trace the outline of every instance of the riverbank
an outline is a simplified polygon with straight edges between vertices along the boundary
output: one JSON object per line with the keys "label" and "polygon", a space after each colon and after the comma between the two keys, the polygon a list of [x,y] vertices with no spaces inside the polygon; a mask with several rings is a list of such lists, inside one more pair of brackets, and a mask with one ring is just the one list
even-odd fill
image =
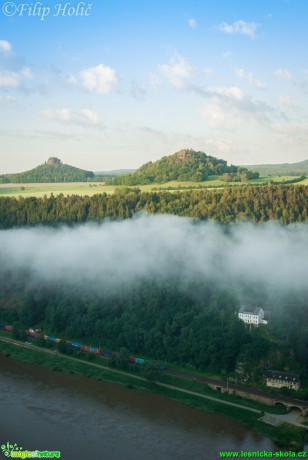
{"label": "riverbank", "polygon": [[[0,353],[8,358],[23,361],[31,364],[43,366],[57,372],[67,372],[71,374],[77,374],[98,380],[102,380],[122,385],[132,389],[136,388],[142,390],[158,394],[202,411],[223,415],[238,421],[245,426],[269,438],[280,447],[289,450],[298,451],[302,450],[303,446],[305,429],[283,423],[279,426],[272,426],[261,422],[262,410],[245,403],[241,405],[205,394],[205,384],[202,391],[199,383],[186,382],[182,379],[161,375],[157,383],[148,382],[140,372],[126,372],[107,367],[107,360],[104,365],[96,362],[83,360],[56,353],[54,350],[42,349],[23,343],[1,338],[0,347]],[[271,411],[271,407],[266,406],[267,412]],[[189,383],[190,389],[185,388]]]}

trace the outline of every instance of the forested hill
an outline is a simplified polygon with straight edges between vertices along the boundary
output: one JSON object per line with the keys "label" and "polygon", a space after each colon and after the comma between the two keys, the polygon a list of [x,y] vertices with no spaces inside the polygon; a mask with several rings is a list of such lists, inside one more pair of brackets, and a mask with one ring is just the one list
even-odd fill
{"label": "forested hill", "polygon": [[227,166],[227,161],[210,156],[203,152],[190,149],[184,149],[172,155],[166,156],[155,162],[150,162],[143,165],[134,173],[115,178],[110,183],[117,185],[138,185],[154,183],[161,183],[171,181],[190,181],[199,182],[206,181],[210,175],[219,175],[224,181],[246,181],[246,180],[259,177],[259,174],[242,167],[234,166]]}
{"label": "forested hill", "polygon": [[245,168],[259,172],[260,175],[265,176],[275,176],[279,175],[292,176],[298,176],[303,175],[308,176],[308,159],[300,162],[294,163],[272,164],[251,165],[243,166]]}
{"label": "forested hill", "polygon": [[190,217],[200,220],[213,220],[226,224],[237,221],[248,221],[256,223],[260,223],[271,220],[275,220],[283,224],[308,221],[308,187],[300,185],[295,186],[274,185],[270,186],[253,186],[227,187],[223,189],[209,190],[177,191],[173,193],[165,192],[158,193],[152,192],[142,192],[138,189],[120,189],[113,194],[97,194],[91,197],[74,195],[70,196],[59,195],[41,198],[30,197],[26,198],[0,197],[0,228],[45,224],[54,225],[58,223],[74,224],[90,221],[100,221],[105,218],[115,219],[122,218],[129,218],[138,212],[143,211],[155,214],[170,214]]}
{"label": "forested hill", "polygon": [[68,182],[84,182],[90,179],[94,178],[94,172],[83,170],[63,163],[58,158],[50,157],[47,162],[31,170],[25,172],[0,176],[0,183],[45,183]]}

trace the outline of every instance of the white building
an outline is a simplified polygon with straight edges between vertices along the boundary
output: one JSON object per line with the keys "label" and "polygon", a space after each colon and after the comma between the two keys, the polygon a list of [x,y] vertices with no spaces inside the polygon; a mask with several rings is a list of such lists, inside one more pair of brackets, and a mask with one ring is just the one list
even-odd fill
{"label": "white building", "polygon": [[277,388],[286,387],[290,389],[298,390],[300,387],[300,378],[299,374],[291,374],[283,372],[277,371],[267,371],[266,380],[266,384],[267,386]]}
{"label": "white building", "polygon": [[262,324],[267,324],[267,321],[264,320],[264,311],[262,307],[250,305],[242,305],[240,309],[238,315],[239,318],[247,324],[257,325]]}

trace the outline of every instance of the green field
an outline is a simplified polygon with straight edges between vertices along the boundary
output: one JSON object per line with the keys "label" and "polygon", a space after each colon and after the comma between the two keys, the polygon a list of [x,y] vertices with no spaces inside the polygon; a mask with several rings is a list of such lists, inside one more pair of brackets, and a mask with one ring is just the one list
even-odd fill
{"label": "green field", "polygon": [[[77,182],[75,183],[45,183],[11,184],[0,184],[0,196],[17,196],[28,197],[33,196],[38,197],[49,196],[52,192],[55,196],[61,193],[64,195],[86,195],[91,196],[98,193],[114,193],[115,189],[122,188],[118,186],[106,185],[102,182]],[[245,182],[238,182],[226,183],[213,175],[207,182],[181,182],[173,181],[162,184],[153,184],[136,186],[142,191],[165,190],[184,190],[188,188],[211,188],[216,187],[221,188],[227,186],[241,186],[249,184],[253,185],[260,184],[265,184],[271,181],[277,183],[282,183],[286,181],[295,179],[294,176],[280,176],[272,177],[270,176],[262,177]],[[308,178],[297,183],[308,185]],[[124,187],[127,188],[137,188],[135,187]]]}

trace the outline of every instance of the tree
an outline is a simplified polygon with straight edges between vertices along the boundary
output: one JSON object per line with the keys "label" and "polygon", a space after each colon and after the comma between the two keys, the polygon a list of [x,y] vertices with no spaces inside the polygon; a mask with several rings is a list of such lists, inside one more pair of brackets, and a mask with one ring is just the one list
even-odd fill
{"label": "tree", "polygon": [[129,365],[129,359],[128,361],[129,355],[129,351],[126,347],[122,347],[117,355],[114,359],[110,361],[110,364],[114,367],[122,369],[127,369]]}
{"label": "tree", "polygon": [[145,378],[151,382],[155,383],[158,380],[159,376],[159,370],[153,364],[149,363],[147,363],[144,369],[144,374]]}

